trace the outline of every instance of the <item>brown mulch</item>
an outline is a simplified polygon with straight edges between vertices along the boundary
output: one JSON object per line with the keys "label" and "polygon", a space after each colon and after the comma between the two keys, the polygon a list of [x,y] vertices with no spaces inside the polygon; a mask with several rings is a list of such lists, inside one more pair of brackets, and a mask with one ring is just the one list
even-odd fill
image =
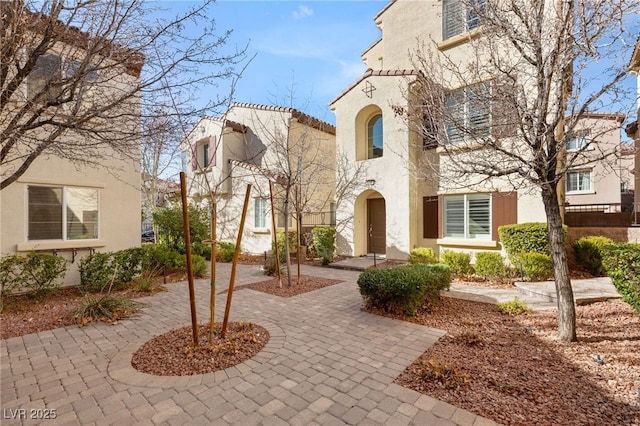
{"label": "brown mulch", "polygon": [[429,310],[424,310],[408,320],[430,327],[446,330],[448,334],[431,347],[396,379],[396,383],[507,425],[569,425],[640,424],[640,319],[627,304],[618,300],[577,307],[578,343],[562,344],[557,339],[556,311],[541,311],[513,318],[500,313],[495,305],[473,302],[445,297],[440,305]]}
{"label": "brown mulch", "polygon": [[[283,275],[280,288],[278,278],[273,278],[264,281],[236,286],[234,290],[250,289],[281,297],[291,297],[343,282],[344,281],[305,275],[301,275],[299,283],[296,275],[291,277],[292,285],[288,286],[287,277]],[[218,294],[227,293],[226,289]]]}
{"label": "brown mulch", "polygon": [[230,322],[228,326],[226,336],[222,339],[220,333],[222,328],[220,323],[215,324],[214,339],[210,344],[208,340],[209,330],[209,324],[202,324],[198,326],[199,340],[199,345],[194,347],[191,326],[173,330],[149,341],[134,353],[132,360],[132,366],[138,370],[145,373],[162,376],[179,376],[208,373],[228,368],[249,359],[258,353],[269,341],[269,333],[261,326],[245,322]]}

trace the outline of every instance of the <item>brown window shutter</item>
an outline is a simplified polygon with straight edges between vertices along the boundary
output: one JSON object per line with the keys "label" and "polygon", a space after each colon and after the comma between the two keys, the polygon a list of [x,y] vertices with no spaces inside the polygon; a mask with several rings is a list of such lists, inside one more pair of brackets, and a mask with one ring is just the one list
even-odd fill
{"label": "brown window shutter", "polygon": [[437,207],[438,215],[438,238],[442,238],[443,236],[443,195],[439,195],[438,198],[438,209]]}
{"label": "brown window shutter", "polygon": [[427,197],[423,197],[423,238],[434,239],[439,237],[439,196],[429,196]]}
{"label": "brown window shutter", "polygon": [[517,109],[517,93],[515,81],[510,81],[506,78],[500,78],[492,81],[491,86],[492,111],[491,134],[494,139],[499,139],[516,136],[520,121]]}
{"label": "brown window shutter", "polygon": [[494,192],[492,195],[492,240],[497,241],[499,239],[497,230],[499,226],[513,224],[517,223],[517,191],[511,192]]}

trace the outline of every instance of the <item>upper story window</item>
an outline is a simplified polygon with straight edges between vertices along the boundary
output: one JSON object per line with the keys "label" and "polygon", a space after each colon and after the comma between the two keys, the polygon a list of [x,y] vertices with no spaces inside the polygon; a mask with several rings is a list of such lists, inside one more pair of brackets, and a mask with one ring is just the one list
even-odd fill
{"label": "upper story window", "polygon": [[28,240],[64,240],[97,239],[99,226],[98,215],[98,189],[93,188],[45,186],[28,186]]}
{"label": "upper story window", "polygon": [[480,20],[477,11],[482,8],[487,0],[443,0],[442,19],[442,26],[443,30],[442,39],[445,40],[457,35],[471,30],[479,26]]}
{"label": "upper story window", "polygon": [[377,114],[372,116],[367,123],[367,159],[378,158],[383,156],[383,127],[382,114]]}
{"label": "upper story window", "polygon": [[577,171],[568,172],[566,176],[566,191],[567,193],[592,192],[591,170],[581,170]]}
{"label": "upper story window", "polygon": [[447,93],[445,96],[444,114],[446,135],[449,143],[454,144],[460,143],[466,140],[475,140],[490,137],[491,118],[490,83],[484,82]]}
{"label": "upper story window", "polygon": [[57,55],[53,54],[46,54],[37,58],[35,66],[31,71],[28,77],[27,94],[28,99],[33,100],[38,97],[38,101],[43,102],[53,101],[59,97],[63,92],[64,86],[73,83],[77,86],[77,96],[83,96],[82,101],[89,100],[93,103],[93,92],[84,90],[87,83],[95,83],[98,76],[97,71],[92,67],[88,66],[84,66],[82,62],[64,59]]}
{"label": "upper story window", "polygon": [[567,141],[567,145],[566,146],[567,150],[572,151],[577,151],[583,148],[588,145],[590,141],[589,137],[591,132],[588,129],[576,131],[572,133]]}
{"label": "upper story window", "polygon": [[192,171],[200,169],[205,169],[211,166],[216,166],[216,137],[211,135],[208,139],[204,139],[196,143],[191,146],[191,167]]}

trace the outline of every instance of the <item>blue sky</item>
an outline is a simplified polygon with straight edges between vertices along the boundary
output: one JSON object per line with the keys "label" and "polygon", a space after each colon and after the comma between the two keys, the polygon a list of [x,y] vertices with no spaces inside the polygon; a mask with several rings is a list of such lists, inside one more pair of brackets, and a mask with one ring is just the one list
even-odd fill
{"label": "blue sky", "polygon": [[[379,38],[380,34],[372,18],[389,2],[385,0],[360,0],[272,1],[219,0],[212,9],[218,30],[232,29],[231,45],[243,46],[248,43],[248,57],[254,56],[237,87],[235,101],[261,104],[290,106],[289,93],[292,87],[294,92],[293,106],[304,112],[330,122],[335,123],[335,117],[328,107],[328,103],[363,74],[366,69],[360,57],[361,53]],[[177,12],[195,3],[187,1],[165,1],[159,1],[161,7]]]}

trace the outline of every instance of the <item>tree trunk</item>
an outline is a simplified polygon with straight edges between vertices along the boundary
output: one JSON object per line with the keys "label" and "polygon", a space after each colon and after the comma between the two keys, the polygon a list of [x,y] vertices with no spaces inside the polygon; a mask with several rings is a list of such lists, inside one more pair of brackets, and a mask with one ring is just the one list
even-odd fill
{"label": "tree trunk", "polygon": [[289,205],[290,189],[290,185],[286,188],[283,213],[284,215],[285,233],[284,237],[285,253],[286,260],[287,278],[287,286],[291,287],[292,284],[291,279],[291,263],[289,243],[288,237],[289,235],[289,228],[288,221],[290,212]]}
{"label": "tree trunk", "polygon": [[577,340],[576,333],[576,316],[573,293],[570,280],[567,256],[564,243],[564,236],[557,192],[555,187],[541,189],[548,224],[550,255],[554,273],[557,298],[558,312],[558,339],[564,342],[572,342]]}

